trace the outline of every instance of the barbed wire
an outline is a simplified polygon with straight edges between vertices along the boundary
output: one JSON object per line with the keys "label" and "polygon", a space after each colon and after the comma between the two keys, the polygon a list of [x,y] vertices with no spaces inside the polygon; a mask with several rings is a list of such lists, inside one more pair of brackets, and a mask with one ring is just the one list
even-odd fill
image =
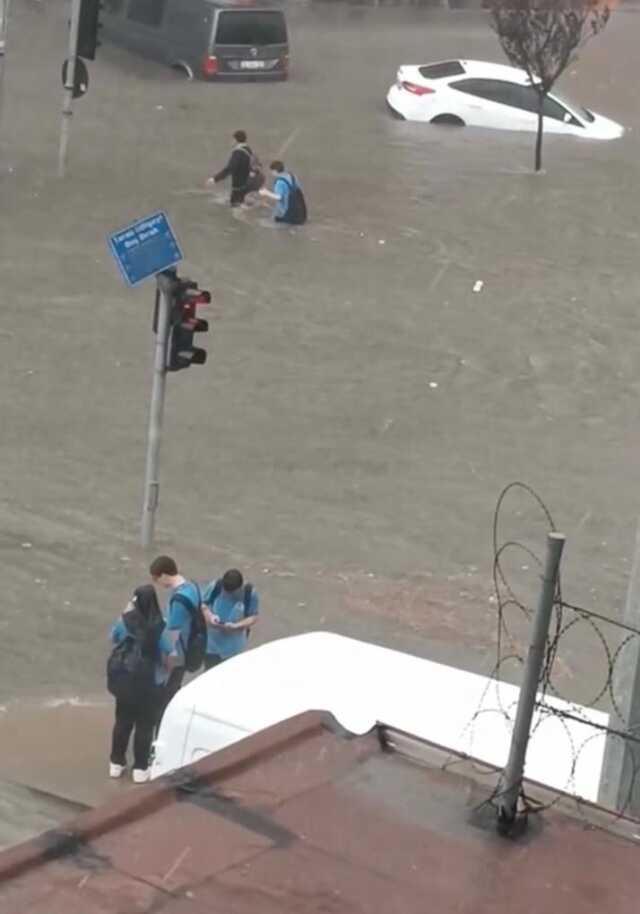
{"label": "barbed wire", "polygon": [[[613,810],[619,817],[629,811],[637,780],[640,784],[640,724],[632,725],[622,706],[619,690],[622,682],[621,665],[627,650],[640,651],[640,630],[605,614],[563,599],[561,583],[558,575],[552,617],[538,689],[536,709],[530,735],[528,759],[546,753],[558,770],[551,772],[546,786],[555,794],[547,803],[534,802],[523,787],[520,797],[519,816],[550,808],[568,795],[573,796],[579,808],[598,801],[600,775],[607,754],[616,743],[620,780],[624,785]],[[539,512],[547,533],[557,530],[550,510],[535,490],[527,484],[517,481],[506,486],[499,495],[493,519],[493,578],[496,607],[496,655],[495,664],[476,711],[466,729],[469,735],[468,759],[474,757],[473,744],[479,729],[487,730],[486,721],[497,715],[511,737],[517,705],[517,690],[505,675],[506,668],[515,664],[521,671],[524,667],[524,650],[519,642],[514,625],[525,626],[524,642],[528,646],[530,624],[533,614],[529,599],[522,595],[507,570],[507,557],[523,556],[538,570],[541,584],[543,561],[534,548],[521,540],[501,537],[506,500],[516,492],[525,495]],[[589,661],[589,671],[578,682],[564,656],[577,648]],[[560,660],[568,672],[569,685],[574,688],[594,684],[588,697],[577,701],[575,696],[565,694]],[[499,779],[486,802],[497,808],[502,789]],[[476,773],[486,776],[496,769],[474,761]],[[598,667],[593,652],[594,644],[601,659]],[[546,749],[540,748],[546,733]],[[558,741],[566,740],[564,748]]]}

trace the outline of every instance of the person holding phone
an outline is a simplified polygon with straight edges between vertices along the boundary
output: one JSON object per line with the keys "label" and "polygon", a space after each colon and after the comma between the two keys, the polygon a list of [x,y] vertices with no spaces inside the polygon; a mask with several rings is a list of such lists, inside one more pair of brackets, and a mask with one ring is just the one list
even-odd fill
{"label": "person holding phone", "polygon": [[207,645],[204,665],[206,671],[246,649],[248,633],[257,621],[259,609],[259,600],[257,592],[250,584],[246,584],[240,571],[236,569],[230,569],[217,581],[213,581],[205,591],[203,598],[203,611],[207,624]]}

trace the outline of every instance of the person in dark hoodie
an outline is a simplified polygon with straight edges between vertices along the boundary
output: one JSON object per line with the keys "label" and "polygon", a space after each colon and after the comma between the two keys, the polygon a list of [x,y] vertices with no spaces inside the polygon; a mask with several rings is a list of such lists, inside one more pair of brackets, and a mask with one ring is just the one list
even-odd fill
{"label": "person in dark hoodie", "polygon": [[212,177],[208,178],[206,183],[210,185],[223,181],[227,178],[231,177],[231,188],[230,203],[232,207],[238,206],[244,203],[248,193],[258,192],[264,183],[264,176],[260,162],[247,143],[247,133],[243,130],[237,130],[233,135],[235,144],[228,161],[225,167]]}
{"label": "person in dark hoodie", "polygon": [[164,687],[169,673],[170,657],[174,646],[168,636],[154,587],[150,584],[137,587],[126,609],[111,630],[111,642],[114,647],[107,669],[108,686],[116,700],[109,773],[111,778],[120,778],[126,769],[126,754],[131,735],[134,734],[134,763],[132,775],[134,783],[143,783],[149,779],[150,752],[154,731],[158,722]]}

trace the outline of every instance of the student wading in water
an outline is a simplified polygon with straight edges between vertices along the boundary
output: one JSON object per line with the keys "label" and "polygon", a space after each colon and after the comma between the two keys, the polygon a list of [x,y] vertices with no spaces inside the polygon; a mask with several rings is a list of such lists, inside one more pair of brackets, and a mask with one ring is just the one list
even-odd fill
{"label": "student wading in water", "polygon": [[271,164],[270,169],[274,180],[272,192],[263,187],[258,191],[261,197],[274,201],[273,216],[276,223],[291,225],[302,225],[306,223],[308,216],[306,201],[302,188],[296,177],[291,172],[287,171],[283,162],[275,159]]}
{"label": "student wading in water", "polygon": [[207,185],[218,183],[229,177],[231,178],[231,187],[230,204],[233,208],[244,203],[247,195],[258,191],[264,185],[264,176],[261,164],[258,158],[247,143],[247,136],[245,130],[237,130],[233,135],[235,143],[229,159],[225,167],[212,177],[207,178]]}

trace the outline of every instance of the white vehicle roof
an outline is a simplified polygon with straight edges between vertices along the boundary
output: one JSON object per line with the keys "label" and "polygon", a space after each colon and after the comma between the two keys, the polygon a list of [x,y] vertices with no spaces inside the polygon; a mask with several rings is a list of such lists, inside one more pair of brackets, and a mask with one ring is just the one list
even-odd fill
{"label": "white vehicle roof", "polygon": [[450,58],[450,59],[419,64],[403,65],[405,67],[418,70],[422,68],[444,66],[448,64],[458,64],[464,68],[465,73],[452,73],[448,75],[432,77],[420,76],[425,80],[436,83],[441,82],[445,84],[452,80],[457,80],[467,78],[480,78],[504,80],[523,85],[531,85],[528,74],[524,70],[507,65],[483,61]]}
{"label": "white vehicle roof", "polygon": [[465,69],[467,76],[475,78],[486,78],[507,80],[516,83],[526,85],[530,85],[530,80],[526,71],[506,65],[480,61],[459,60]]}
{"label": "white vehicle roof", "polygon": [[[167,742],[173,729],[195,718],[206,718],[219,737],[216,749],[307,710],[328,710],[346,730],[362,735],[380,723],[500,767],[507,761],[511,730],[503,709],[514,719],[519,688],[387,648],[324,632],[289,637],[248,650],[190,682],[174,697],[163,719],[158,742]],[[589,725],[536,712],[525,772],[530,779],[596,801],[605,743]],[[608,714],[546,698],[546,703],[601,726],[608,724]]]}

